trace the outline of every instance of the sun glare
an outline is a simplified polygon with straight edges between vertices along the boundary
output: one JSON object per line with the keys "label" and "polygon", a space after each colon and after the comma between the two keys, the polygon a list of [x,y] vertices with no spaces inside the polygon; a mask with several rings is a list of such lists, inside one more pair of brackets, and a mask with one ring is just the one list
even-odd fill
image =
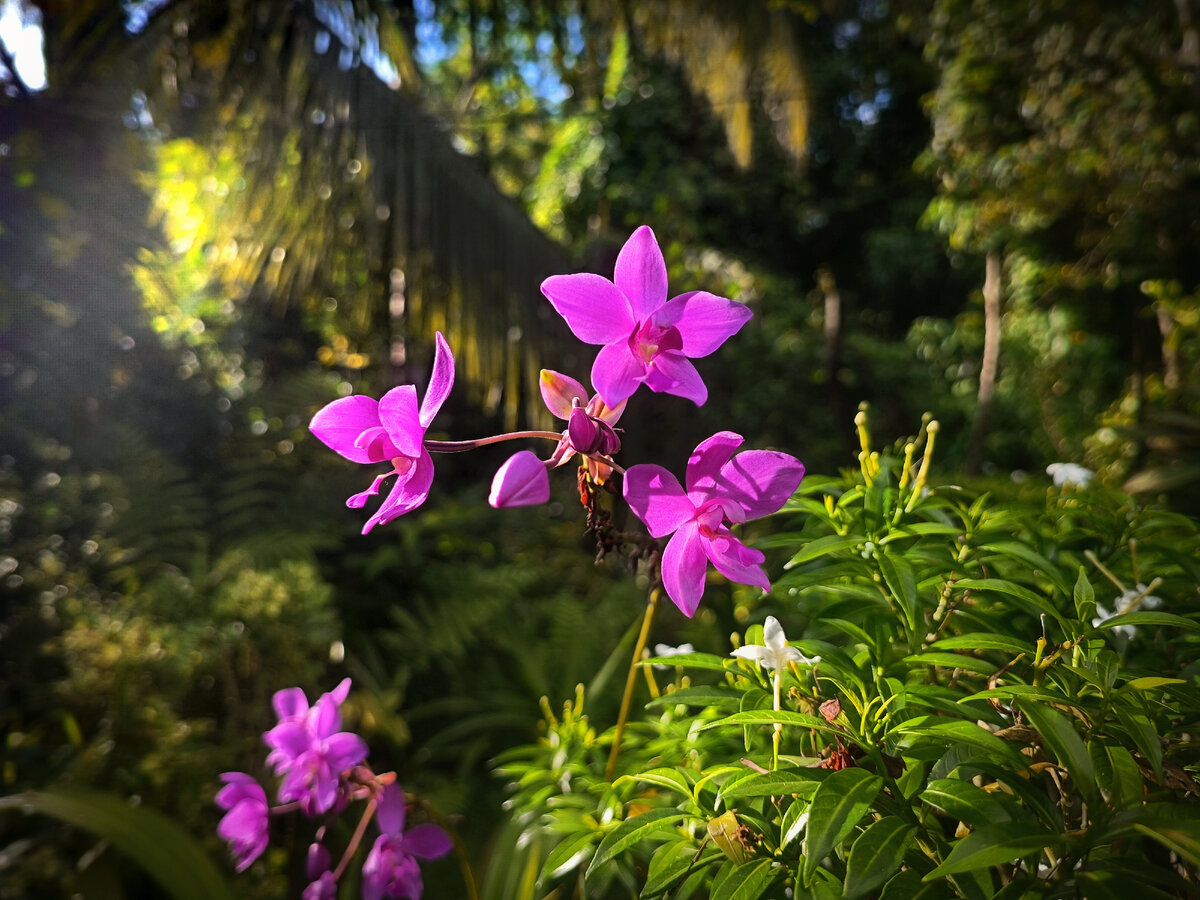
{"label": "sun glare", "polygon": [[[29,91],[41,91],[47,86],[41,13],[35,6],[22,0],[0,0],[0,40],[12,60],[12,65],[19,80]],[[13,81],[13,73],[0,61],[0,81]]]}

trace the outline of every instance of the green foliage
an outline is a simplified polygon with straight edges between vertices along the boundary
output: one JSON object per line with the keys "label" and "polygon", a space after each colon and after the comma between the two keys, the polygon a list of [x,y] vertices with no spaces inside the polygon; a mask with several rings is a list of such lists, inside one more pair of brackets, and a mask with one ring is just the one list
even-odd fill
{"label": "green foliage", "polygon": [[[1200,714],[1200,620],[1187,604],[1200,578],[1197,523],[1102,489],[1026,489],[1004,497],[929,485],[932,426],[914,440],[873,452],[865,428],[859,469],[834,479],[810,475],[761,546],[791,553],[771,597],[750,615],[776,614],[811,664],[791,664],[782,675],[783,703],[773,709],[769,673],[745,660],[700,653],[649,660],[644,666],[653,693],[623,744],[615,781],[601,777],[613,736],[585,715],[582,691],[557,716],[545,705],[542,740],[499,759],[526,842],[523,851],[542,861],[536,897],[584,886],[598,895],[774,897],[929,897],[1092,896],[1105,889],[1134,895],[1148,885],[1161,896],[1191,896],[1200,876],[1200,855],[1191,834],[1200,826],[1200,759],[1190,735]],[[1098,612],[1133,584],[1146,605]],[[753,624],[735,642],[762,643],[762,631]],[[655,667],[676,670],[665,687]]]}

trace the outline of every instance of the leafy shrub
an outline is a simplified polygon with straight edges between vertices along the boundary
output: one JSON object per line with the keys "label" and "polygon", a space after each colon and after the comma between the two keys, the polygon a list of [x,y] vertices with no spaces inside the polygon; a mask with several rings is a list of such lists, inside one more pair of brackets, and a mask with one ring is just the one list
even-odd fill
{"label": "leafy shrub", "polygon": [[[589,722],[582,690],[556,714],[545,704],[542,740],[501,756],[526,865],[540,866],[540,896],[751,897],[820,897],[1192,897],[1200,887],[1200,791],[1194,735],[1200,713],[1200,619],[1194,609],[1200,571],[1196,522],[1102,489],[1032,490],[1005,501],[953,485],[926,490],[929,447],[919,468],[912,458],[931,436],[880,455],[868,451],[865,433],[860,469],[837,478],[810,477],[783,513],[783,530],[758,544],[791,553],[786,572],[753,617],[774,613],[812,664],[791,662],[781,671],[782,703],[774,703],[770,672],[749,660],[704,653],[664,656],[644,663],[650,698],[626,735],[615,779],[604,777],[612,735]],[[736,641],[763,645],[762,627],[751,624]]]}

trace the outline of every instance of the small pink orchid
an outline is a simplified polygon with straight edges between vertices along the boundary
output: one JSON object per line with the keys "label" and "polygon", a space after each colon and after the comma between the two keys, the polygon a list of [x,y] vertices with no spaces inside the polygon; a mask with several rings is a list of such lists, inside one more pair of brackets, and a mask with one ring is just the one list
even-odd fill
{"label": "small pink orchid", "polygon": [[310,423],[310,431],[331,449],[353,462],[367,464],[390,462],[391,470],[376,477],[368,489],[347,499],[347,507],[362,508],[369,498],[378,494],[383,480],[392,475],[398,476],[396,482],[379,509],[369,518],[362,531],[366,535],[376,524],[385,524],[421,505],[428,495],[434,472],[432,460],[424,444],[425,432],[451,390],[454,379],[454,359],[443,336],[437,332],[433,375],[419,409],[415,385],[404,385],[393,388],[378,401],[362,395],[339,398],[319,410]]}
{"label": "small pink orchid", "polygon": [[423,881],[417,860],[432,860],[447,855],[453,848],[452,840],[441,827],[433,824],[421,824],[405,830],[406,806],[404,794],[399,786],[393,783],[384,787],[379,798],[376,819],[381,832],[371,849],[363,866],[362,888],[364,900],[381,900],[385,898],[406,898],[420,900],[423,892]]}
{"label": "small pink orchid", "polygon": [[216,796],[216,803],[227,812],[218,825],[217,832],[220,837],[229,842],[231,852],[236,859],[238,873],[243,871],[267,848],[269,811],[265,790],[250,775],[238,772],[227,772],[220,776],[225,785]]}
{"label": "small pink orchid", "polygon": [[705,357],[717,349],[752,317],[751,311],[742,304],[701,291],[688,292],[667,300],[667,273],[665,261],[651,228],[642,225],[633,233],[618,255],[613,281],[591,273],[551,276],[542,283],[541,290],[577,337],[586,343],[603,345],[592,366],[591,379],[606,404],[615,409],[644,383],[653,391],[674,394],[704,405],[709,392],[690,359]]}
{"label": "small pink orchid", "polygon": [[547,408],[558,418],[568,423],[549,459],[543,462],[529,450],[519,451],[507,460],[495,474],[488,503],[496,508],[538,504],[549,499],[548,469],[562,466],[572,461],[577,453],[583,456],[586,469],[593,482],[602,485],[612,472],[612,466],[598,457],[608,458],[620,450],[620,440],[614,428],[626,405],[624,400],[614,408],[608,407],[598,393],[589,398],[584,386],[573,378],[551,370],[542,369],[540,379],[540,389]]}
{"label": "small pink orchid", "polygon": [[770,590],[770,584],[761,565],[765,558],[761,552],[746,546],[732,534],[725,522],[736,524],[774,513],[794,493],[804,475],[804,466],[795,457],[776,451],[747,451],[733,456],[744,439],[733,432],[719,432],[700,444],[689,459],[686,474],[686,492],[672,473],[657,465],[634,465],[625,472],[623,496],[654,538],[672,534],[661,559],[663,585],[669,597],[687,617],[693,616],[703,595],[708,561],[729,580]]}

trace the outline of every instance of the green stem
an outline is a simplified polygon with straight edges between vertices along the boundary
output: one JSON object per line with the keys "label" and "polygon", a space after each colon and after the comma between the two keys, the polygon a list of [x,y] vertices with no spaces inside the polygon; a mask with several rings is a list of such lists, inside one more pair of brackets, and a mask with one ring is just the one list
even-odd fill
{"label": "green stem", "polygon": [[640,632],[633,653],[620,709],[612,746],[606,769],[606,780],[611,782],[614,778],[617,762],[634,690],[637,673],[643,652],[647,642],[654,613],[660,597],[661,589],[656,587],[650,592]]}
{"label": "green stem", "polygon": [[[775,712],[779,712],[781,708],[781,691],[782,669],[777,667],[774,672],[773,687],[773,707]],[[773,746],[772,771],[777,771],[779,758],[779,747],[781,738],[782,726],[778,721],[774,726],[773,735]]]}

